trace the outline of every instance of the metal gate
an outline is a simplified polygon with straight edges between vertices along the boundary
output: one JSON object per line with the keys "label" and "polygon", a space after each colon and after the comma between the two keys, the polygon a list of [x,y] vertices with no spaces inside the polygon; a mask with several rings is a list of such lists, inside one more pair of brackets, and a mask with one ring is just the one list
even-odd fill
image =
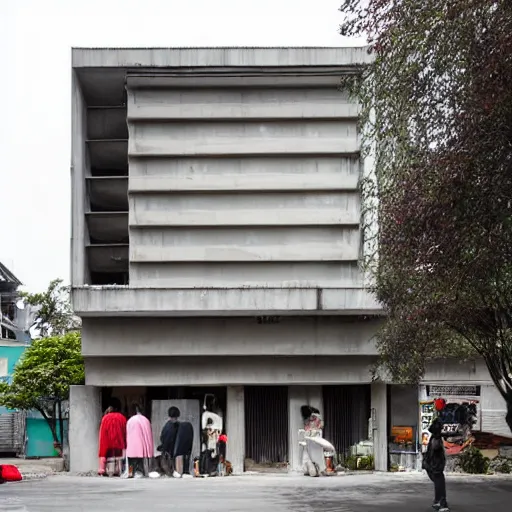
{"label": "metal gate", "polygon": [[284,386],[245,386],[245,434],[246,456],[258,464],[287,462],[288,458],[288,388]]}
{"label": "metal gate", "polygon": [[4,413],[0,415],[0,453],[17,453],[19,446],[16,434],[16,419],[17,413]]}
{"label": "metal gate", "polygon": [[346,454],[351,446],[361,441],[368,439],[368,428],[371,411],[371,385],[340,385],[338,386],[323,386],[323,393],[324,417],[325,422],[324,437],[333,444],[338,454]]}

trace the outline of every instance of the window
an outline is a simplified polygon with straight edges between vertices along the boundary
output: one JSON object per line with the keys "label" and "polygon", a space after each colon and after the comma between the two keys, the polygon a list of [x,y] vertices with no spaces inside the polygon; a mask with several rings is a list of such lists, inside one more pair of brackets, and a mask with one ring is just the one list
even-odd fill
{"label": "window", "polygon": [[8,359],[6,358],[0,358],[0,377],[3,377],[8,376]]}

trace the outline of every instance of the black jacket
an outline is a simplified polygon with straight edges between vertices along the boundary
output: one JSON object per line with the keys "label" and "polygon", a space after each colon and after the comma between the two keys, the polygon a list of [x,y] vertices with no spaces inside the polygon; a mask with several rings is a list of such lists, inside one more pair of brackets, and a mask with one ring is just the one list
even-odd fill
{"label": "black jacket", "polygon": [[427,471],[434,473],[444,472],[446,464],[446,458],[443,440],[441,434],[442,427],[440,423],[434,422],[429,429],[432,435],[430,437],[426,452],[423,457],[422,467]]}
{"label": "black jacket", "polygon": [[190,422],[184,421],[185,422],[180,422],[177,434],[176,441],[174,449],[174,456],[190,455],[193,445],[194,430],[192,425]]}
{"label": "black jacket", "polygon": [[168,454],[172,457],[174,457],[175,446],[177,437],[178,430],[180,425],[180,421],[174,421],[168,420],[164,426],[162,430],[160,438],[161,444],[158,448],[160,452]]}

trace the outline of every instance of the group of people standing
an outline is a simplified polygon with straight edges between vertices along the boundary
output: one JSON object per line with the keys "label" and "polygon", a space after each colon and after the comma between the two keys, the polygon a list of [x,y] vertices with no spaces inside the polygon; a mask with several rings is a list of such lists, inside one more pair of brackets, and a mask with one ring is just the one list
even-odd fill
{"label": "group of people standing", "polygon": [[181,477],[190,473],[190,458],[192,450],[194,430],[191,422],[179,421],[180,412],[177,407],[171,407],[168,412],[169,418],[162,430],[160,438],[161,443],[156,450],[162,454],[154,460],[155,454],[151,424],[149,420],[143,415],[138,405],[133,404],[130,409],[130,417],[128,421],[121,411],[121,404],[119,400],[113,399],[110,406],[105,412],[101,422],[99,436],[99,465],[98,474],[106,476],[117,476],[136,477],[147,476],[151,473],[158,477],[162,473],[175,477]]}

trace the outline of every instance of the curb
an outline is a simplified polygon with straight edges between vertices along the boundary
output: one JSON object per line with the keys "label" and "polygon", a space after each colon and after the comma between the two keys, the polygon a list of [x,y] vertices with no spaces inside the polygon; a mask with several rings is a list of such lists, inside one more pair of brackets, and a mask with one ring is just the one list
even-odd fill
{"label": "curb", "polygon": [[55,473],[34,473],[28,472],[26,473],[21,473],[22,477],[22,481],[28,481],[39,480],[47,478],[47,477],[52,475]]}
{"label": "curb", "polygon": [[467,473],[451,472],[446,474],[446,476],[453,477],[472,478],[495,479],[503,479],[508,480],[512,479],[512,474],[503,473],[485,474],[473,474]]}

